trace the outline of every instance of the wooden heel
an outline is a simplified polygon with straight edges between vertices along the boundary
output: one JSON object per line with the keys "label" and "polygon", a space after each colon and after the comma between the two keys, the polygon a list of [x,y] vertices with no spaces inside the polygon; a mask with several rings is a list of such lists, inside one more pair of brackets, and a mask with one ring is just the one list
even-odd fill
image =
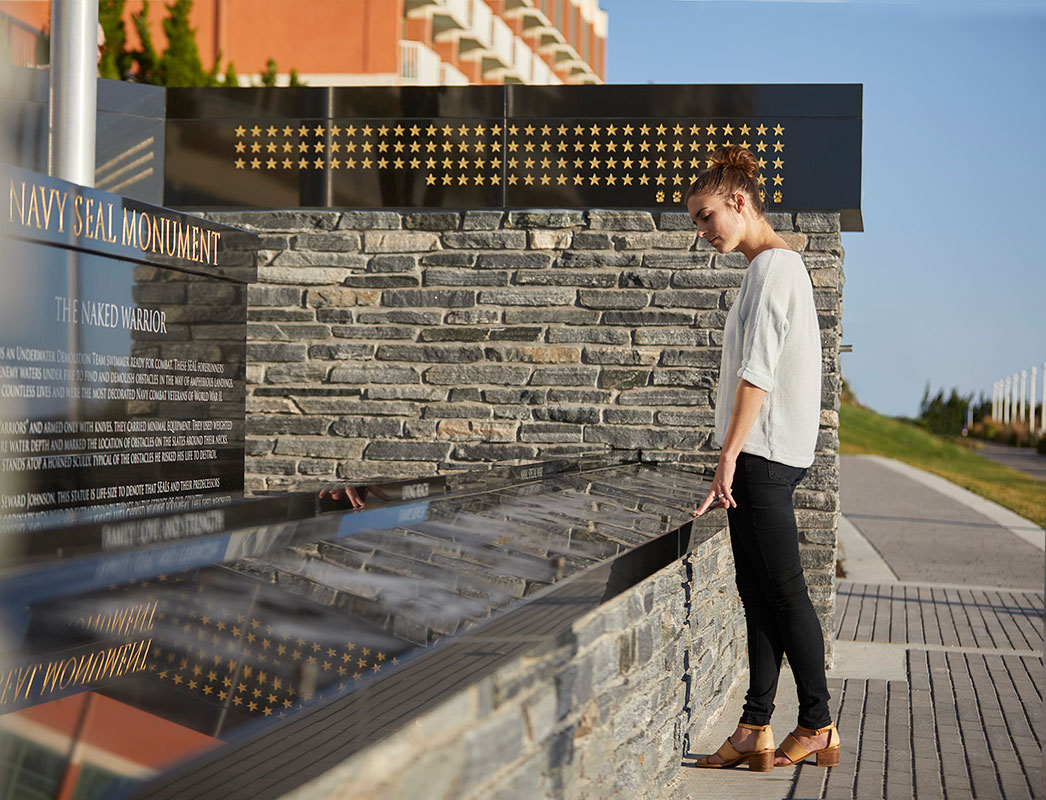
{"label": "wooden heel", "polygon": [[827,748],[816,753],[816,765],[820,767],[831,767],[839,765],[840,753],[840,745]]}
{"label": "wooden heel", "polygon": [[748,766],[751,771],[764,772],[772,771],[774,767],[774,750],[769,750],[753,754],[748,760]]}

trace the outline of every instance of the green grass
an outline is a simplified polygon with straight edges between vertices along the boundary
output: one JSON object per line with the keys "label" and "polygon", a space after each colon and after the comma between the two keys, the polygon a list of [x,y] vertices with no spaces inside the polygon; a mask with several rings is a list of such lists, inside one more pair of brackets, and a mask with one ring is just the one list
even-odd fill
{"label": "green grass", "polygon": [[1038,525],[1043,525],[1046,514],[1046,482],[994,462],[980,455],[972,449],[931,433],[909,422],[880,415],[874,411],[844,402],[840,409],[840,453],[845,454],[877,454],[898,460],[937,475],[1008,508]]}

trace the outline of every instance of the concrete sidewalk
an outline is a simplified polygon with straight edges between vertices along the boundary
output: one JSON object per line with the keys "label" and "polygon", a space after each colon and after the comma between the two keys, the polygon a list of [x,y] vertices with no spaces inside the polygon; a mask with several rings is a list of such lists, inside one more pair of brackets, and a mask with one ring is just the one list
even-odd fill
{"label": "concrete sidewalk", "polygon": [[[689,767],[695,755],[715,751],[735,726],[743,700],[745,675],[736,683],[723,718],[691,742],[692,751],[668,791],[673,800],[734,798],[752,800],[789,798],[868,799],[1046,798],[1042,780],[1044,531],[1010,512],[929,474],[891,460],[867,456],[843,456],[841,470],[840,558],[848,576],[838,581],[835,626],[835,663],[829,675],[833,712],[843,740],[841,765],[826,770],[808,763],[763,774],[740,770],[702,770]],[[773,728],[778,742],[793,728],[797,710],[792,675],[782,674]]]}

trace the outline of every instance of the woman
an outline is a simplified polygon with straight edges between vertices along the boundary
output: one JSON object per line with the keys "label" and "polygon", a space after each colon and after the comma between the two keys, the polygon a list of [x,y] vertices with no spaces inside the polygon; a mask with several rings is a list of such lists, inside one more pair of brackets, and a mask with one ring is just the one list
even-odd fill
{"label": "woman", "polygon": [[[716,411],[715,443],[722,448],[711,489],[693,515],[700,516],[713,507],[726,507],[738,590],[745,610],[750,678],[740,724],[716,754],[699,759],[698,766],[712,768],[728,767],[747,762],[750,769],[764,770],[796,763],[815,753],[821,767],[838,764],[840,737],[829,715],[822,630],[807,591],[798,549],[798,534],[792,502],[793,491],[813,461],[820,416],[821,380],[820,335],[811,282],[801,258],[767,222],[756,182],[757,162],[751,151],[733,145],[714,154],[712,167],[701,174],[688,191],[685,204],[699,234],[720,253],[740,251],[750,264],[726,321]],[[798,726],[775,751],[770,724],[783,653],[787,654],[796,682],[799,705]]]}

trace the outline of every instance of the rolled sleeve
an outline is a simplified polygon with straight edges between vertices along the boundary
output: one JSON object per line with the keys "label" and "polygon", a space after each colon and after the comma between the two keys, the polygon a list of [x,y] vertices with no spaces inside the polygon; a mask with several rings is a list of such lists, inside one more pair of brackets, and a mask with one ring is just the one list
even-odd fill
{"label": "rolled sleeve", "polygon": [[777,368],[789,327],[789,311],[795,293],[793,283],[785,270],[768,270],[745,297],[743,312],[744,321],[741,362],[736,376],[769,393],[775,385]]}

